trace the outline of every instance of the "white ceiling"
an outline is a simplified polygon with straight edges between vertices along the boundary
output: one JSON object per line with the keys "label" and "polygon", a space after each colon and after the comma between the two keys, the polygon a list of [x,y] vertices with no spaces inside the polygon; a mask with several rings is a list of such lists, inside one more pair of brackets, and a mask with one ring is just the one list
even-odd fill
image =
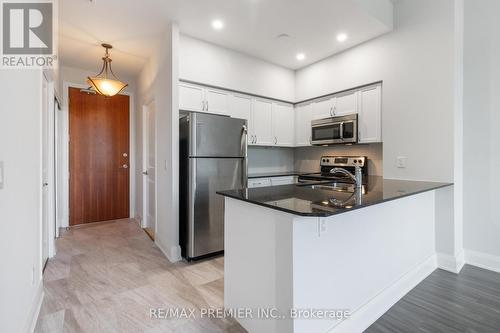
{"label": "white ceiling", "polygon": [[[171,21],[177,22],[182,33],[245,53],[288,68],[297,69],[392,30],[392,3],[388,0],[140,0],[64,0],[59,2],[60,58],[63,65],[96,70],[100,68],[103,49],[99,46],[101,42],[112,43],[115,48],[111,54],[115,71],[124,75],[136,75],[157,47],[162,32]],[[210,23],[215,19],[220,19],[226,24],[222,31],[213,30]],[[337,41],[335,36],[341,32],[348,34],[349,38],[344,44]],[[306,55],[306,60],[298,61],[295,57],[300,51]],[[276,38],[281,34],[289,34],[288,38]]]}

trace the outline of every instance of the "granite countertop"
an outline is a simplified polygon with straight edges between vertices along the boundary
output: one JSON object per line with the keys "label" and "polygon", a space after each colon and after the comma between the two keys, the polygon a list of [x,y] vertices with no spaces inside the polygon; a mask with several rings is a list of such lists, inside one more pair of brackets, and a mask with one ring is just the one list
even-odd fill
{"label": "granite countertop", "polygon": [[453,185],[452,183],[444,183],[385,179],[381,177],[370,176],[366,185],[363,185],[362,189],[356,189],[353,184],[337,183],[334,187],[330,181],[314,182],[258,188],[249,188],[234,190],[216,192],[224,196],[301,216],[326,217],[385,202]]}
{"label": "granite countertop", "polygon": [[310,173],[312,172],[304,173],[306,172],[290,171],[282,172],[278,171],[276,172],[271,172],[253,173],[249,174],[248,177],[249,179],[256,178],[267,178],[280,177],[293,176],[297,176]]}

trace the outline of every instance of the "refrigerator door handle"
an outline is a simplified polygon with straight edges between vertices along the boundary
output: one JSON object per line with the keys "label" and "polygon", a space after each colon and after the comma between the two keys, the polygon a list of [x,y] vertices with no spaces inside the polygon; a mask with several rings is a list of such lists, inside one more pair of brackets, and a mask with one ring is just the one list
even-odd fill
{"label": "refrigerator door handle", "polygon": [[195,246],[194,231],[195,217],[194,206],[196,198],[196,169],[197,167],[196,162],[196,158],[189,158],[189,179],[190,177],[189,186],[189,202],[188,221],[187,228],[188,246],[186,250],[188,256],[193,257],[195,253],[194,244]]}
{"label": "refrigerator door handle", "polygon": [[247,159],[248,151],[248,128],[246,124],[245,123],[242,127],[241,146],[242,144],[242,155],[244,159],[243,163],[242,182],[243,187],[248,187],[248,179],[247,174],[248,170],[248,157]]}

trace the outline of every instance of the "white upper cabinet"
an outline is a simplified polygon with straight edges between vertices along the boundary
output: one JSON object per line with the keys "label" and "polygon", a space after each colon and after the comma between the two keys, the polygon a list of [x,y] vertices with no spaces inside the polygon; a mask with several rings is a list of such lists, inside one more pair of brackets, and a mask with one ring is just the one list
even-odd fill
{"label": "white upper cabinet", "polygon": [[281,146],[294,146],[294,137],[295,131],[294,122],[295,118],[294,111],[292,106],[279,103],[272,103],[272,120],[274,140],[274,145]]}
{"label": "white upper cabinet", "polygon": [[295,108],[295,146],[311,146],[311,124],[313,113],[313,103],[304,105],[300,105]]}
{"label": "white upper cabinet", "polygon": [[228,93],[222,91],[208,88],[210,89],[205,89],[205,111],[211,113],[226,115],[229,115],[228,102],[229,97]]}
{"label": "white upper cabinet", "polygon": [[253,127],[254,139],[253,143],[257,145],[274,145],[275,143],[273,132],[272,115],[272,102],[264,100],[255,99],[253,105],[252,115],[253,123]]}
{"label": "white upper cabinet", "polygon": [[233,95],[229,97],[229,115],[234,118],[245,119],[248,121],[248,144],[253,144],[255,132],[254,131],[252,112],[252,100],[250,97],[239,95]]}
{"label": "white upper cabinet", "polygon": [[328,98],[324,99],[314,102],[312,112],[312,120],[314,120],[332,117],[334,116],[335,99],[334,97],[332,98]]}
{"label": "white upper cabinet", "polygon": [[204,112],[225,115],[229,115],[229,111],[228,104],[230,95],[226,92],[210,88],[206,88],[195,85],[184,83],[179,83],[179,109],[187,111]]}
{"label": "white upper cabinet", "polygon": [[358,109],[358,91],[348,91],[350,92],[341,93],[335,97],[334,112],[334,116],[342,116],[357,113]]}
{"label": "white upper cabinet", "polygon": [[204,88],[197,86],[180,83],[179,86],[179,109],[187,111],[195,111],[199,112],[204,111]]}
{"label": "white upper cabinet", "polygon": [[369,143],[382,142],[381,107],[381,85],[379,85],[366,87],[359,90],[359,105],[358,112],[359,116],[358,121],[358,143]]}
{"label": "white upper cabinet", "polygon": [[308,103],[304,103],[294,107],[290,104],[275,101],[227,91],[181,82],[179,86],[179,110],[211,113],[230,116],[234,118],[246,119],[248,123],[248,144],[260,146],[280,146],[287,147],[311,145],[311,124],[313,120],[358,113],[358,143],[371,143],[382,142],[382,128],[381,99],[382,87],[381,83],[336,94],[329,97],[319,98]]}

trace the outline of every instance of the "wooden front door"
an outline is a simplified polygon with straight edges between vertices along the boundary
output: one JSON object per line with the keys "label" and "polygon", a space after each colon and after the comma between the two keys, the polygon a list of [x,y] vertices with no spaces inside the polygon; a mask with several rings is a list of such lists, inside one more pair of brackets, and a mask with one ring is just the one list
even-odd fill
{"label": "wooden front door", "polygon": [[80,92],[78,88],[69,88],[69,167],[70,171],[69,188],[69,224],[74,225],[125,218],[129,217],[129,126],[129,97],[124,95],[117,95],[113,97],[107,97]]}

